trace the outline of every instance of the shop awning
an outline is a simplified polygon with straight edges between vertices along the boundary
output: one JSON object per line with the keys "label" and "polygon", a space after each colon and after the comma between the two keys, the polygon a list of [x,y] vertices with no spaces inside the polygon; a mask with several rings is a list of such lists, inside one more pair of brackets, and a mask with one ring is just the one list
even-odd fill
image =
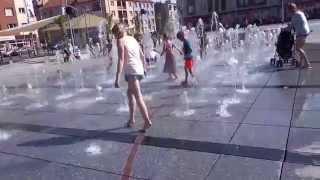
{"label": "shop awning", "polygon": [[15,36],[0,36],[0,42],[5,41],[15,41],[15,39],[16,41]]}
{"label": "shop awning", "polygon": [[47,19],[45,19],[35,22],[25,25],[16,27],[14,28],[8,29],[1,31],[0,32],[0,36],[21,35],[19,34],[26,32],[30,32],[35,31],[48,25],[54,23],[54,21],[60,16],[55,16]]}
{"label": "shop awning", "polygon": [[[70,20],[70,23],[72,27],[74,29],[83,29],[88,28],[99,27],[101,24],[106,22],[106,19],[101,17],[90,14],[84,14]],[[52,25],[47,28],[42,31],[56,31],[60,30],[60,27],[56,24]],[[69,23],[65,21],[64,25],[65,29],[69,29]]]}

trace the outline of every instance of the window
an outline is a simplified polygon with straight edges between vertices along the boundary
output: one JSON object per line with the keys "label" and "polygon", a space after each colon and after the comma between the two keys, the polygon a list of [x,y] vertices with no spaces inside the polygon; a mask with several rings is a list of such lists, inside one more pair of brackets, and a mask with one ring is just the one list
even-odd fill
{"label": "window", "polygon": [[169,10],[172,10],[172,6],[170,4],[169,6]]}
{"label": "window", "polygon": [[115,16],[116,15],[114,10],[113,12],[112,10],[112,15]]}
{"label": "window", "polygon": [[29,17],[33,18],[34,16],[33,12],[29,9]]}
{"label": "window", "polygon": [[124,12],[120,11],[118,11],[118,15],[121,20],[123,18],[127,16],[126,15]]}
{"label": "window", "polygon": [[114,1],[111,1],[111,6],[114,6]]}
{"label": "window", "polygon": [[258,5],[262,5],[266,4],[266,0],[255,0],[255,4]]}
{"label": "window", "polygon": [[177,9],[177,7],[175,5],[174,8],[175,12]]}
{"label": "window", "polygon": [[121,4],[121,1],[117,1],[117,6],[119,7],[123,6]]}
{"label": "window", "polygon": [[194,0],[188,0],[187,3],[187,8],[188,14],[191,14],[189,15],[195,14],[195,5],[196,5]]}
{"label": "window", "polygon": [[14,16],[13,9],[14,8],[5,8],[5,16]]}
{"label": "window", "polygon": [[207,0],[208,10],[209,14],[210,13],[213,11],[213,1],[211,0]]}
{"label": "window", "polygon": [[226,9],[226,1],[222,1],[221,8],[222,11],[225,11]]}
{"label": "window", "polygon": [[253,6],[260,5],[264,5],[266,4],[266,0],[238,0],[237,3],[238,7],[244,7]]}
{"label": "window", "polygon": [[22,23],[22,25],[26,25],[28,23]]}
{"label": "window", "polygon": [[131,16],[133,15],[133,11],[131,11],[129,12]]}
{"label": "window", "polygon": [[134,24],[134,20],[132,20],[134,19],[130,20],[131,24]]}
{"label": "window", "polygon": [[19,8],[18,10],[20,11],[18,12],[24,14],[25,13],[25,9],[23,8]]}
{"label": "window", "polygon": [[13,28],[17,26],[16,24],[9,24],[7,25],[8,29]]}
{"label": "window", "polygon": [[238,0],[238,7],[245,7],[249,6],[249,0]]}
{"label": "window", "polygon": [[215,11],[219,12],[220,8],[219,9],[220,3],[219,2],[221,1],[215,1]]}

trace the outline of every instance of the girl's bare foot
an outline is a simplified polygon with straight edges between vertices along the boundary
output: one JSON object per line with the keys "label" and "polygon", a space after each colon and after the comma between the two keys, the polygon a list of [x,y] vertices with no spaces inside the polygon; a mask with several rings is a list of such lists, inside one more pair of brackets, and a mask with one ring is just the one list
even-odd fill
{"label": "girl's bare foot", "polygon": [[132,121],[129,120],[126,125],[127,128],[133,128],[135,123],[136,122]]}
{"label": "girl's bare foot", "polygon": [[146,122],[143,127],[140,131],[140,132],[145,133],[147,129],[149,129],[152,125],[153,124],[149,121],[150,122]]}

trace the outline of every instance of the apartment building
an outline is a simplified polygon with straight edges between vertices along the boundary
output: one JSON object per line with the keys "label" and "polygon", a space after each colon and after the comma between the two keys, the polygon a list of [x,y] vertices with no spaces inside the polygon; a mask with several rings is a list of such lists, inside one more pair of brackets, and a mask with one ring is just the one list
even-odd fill
{"label": "apartment building", "polygon": [[184,19],[184,23],[188,23],[190,22],[194,24],[200,17],[206,21],[206,23],[209,23],[211,18],[212,12],[215,11],[220,15],[220,20],[227,26],[232,26],[236,24],[261,23],[265,24],[281,22],[283,17],[288,17],[285,6],[289,2],[294,2],[298,4],[303,10],[313,9],[320,6],[320,0],[254,0],[177,0],[177,5],[180,13]]}
{"label": "apartment building", "polygon": [[89,12],[89,13],[94,14],[98,16],[104,16],[104,6],[103,0],[34,0],[34,4],[36,7],[37,15],[39,19],[44,19],[58,15],[64,14],[64,8],[67,4],[72,6],[81,14]]}
{"label": "apartment building", "polygon": [[0,15],[0,30],[2,30],[19,26],[27,24],[36,21],[36,19],[34,15],[32,0],[2,0],[1,2]]}
{"label": "apartment building", "polygon": [[155,3],[154,7],[155,7],[156,26],[157,30],[161,33],[163,33],[166,24],[169,20],[169,18],[176,19],[174,20],[179,21],[177,14],[178,13],[176,3],[170,0],[168,0],[164,2],[165,3],[159,2]]}
{"label": "apartment building", "polygon": [[0,8],[0,30],[2,30],[10,28],[17,26],[18,23],[16,15],[17,14],[15,9],[14,2],[13,0],[3,0],[3,2],[1,2],[1,6],[4,8]]}
{"label": "apartment building", "polygon": [[[112,14],[113,18],[114,21],[118,22],[122,22],[126,24],[131,28],[135,27],[135,19],[138,15],[142,20],[142,24],[144,32],[152,32],[156,30],[155,13],[154,6],[154,2],[150,0],[105,0],[105,10],[107,14]],[[144,14],[140,14],[143,9],[145,12]]]}
{"label": "apartment building", "polygon": [[19,26],[28,24],[36,21],[37,20],[34,12],[33,4],[32,0],[14,0],[15,2],[15,9],[17,17],[17,21],[18,21],[17,25]]}

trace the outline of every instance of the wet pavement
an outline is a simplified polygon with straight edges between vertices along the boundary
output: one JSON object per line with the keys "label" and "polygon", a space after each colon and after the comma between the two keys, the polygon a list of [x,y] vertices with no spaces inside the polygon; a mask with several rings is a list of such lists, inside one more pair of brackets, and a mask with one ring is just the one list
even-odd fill
{"label": "wet pavement", "polygon": [[[0,179],[7,180],[35,179],[56,180],[86,180],[141,179],[164,180],[228,180],[232,179],[243,180],[290,180],[301,179],[305,180],[320,179],[320,81],[320,64],[314,62],[312,71],[287,68],[280,70],[266,66],[248,75],[246,82],[246,89],[241,89],[241,83],[236,88],[226,77],[221,77],[221,67],[217,66],[216,76],[210,81],[200,81],[198,85],[191,88],[180,87],[178,82],[168,82],[165,75],[158,78],[149,77],[141,83],[154,125],[145,135],[138,132],[143,122],[138,112],[136,128],[130,129],[124,128],[128,115],[125,102],[125,90],[112,89],[112,80],[107,78],[111,75],[106,73],[98,66],[83,68],[83,75],[79,78],[79,67],[66,70],[59,74],[54,68],[34,71],[27,69],[28,74],[10,73],[5,78],[1,78],[1,83],[7,86],[3,88],[0,107]],[[3,68],[0,74],[6,74]]]}

